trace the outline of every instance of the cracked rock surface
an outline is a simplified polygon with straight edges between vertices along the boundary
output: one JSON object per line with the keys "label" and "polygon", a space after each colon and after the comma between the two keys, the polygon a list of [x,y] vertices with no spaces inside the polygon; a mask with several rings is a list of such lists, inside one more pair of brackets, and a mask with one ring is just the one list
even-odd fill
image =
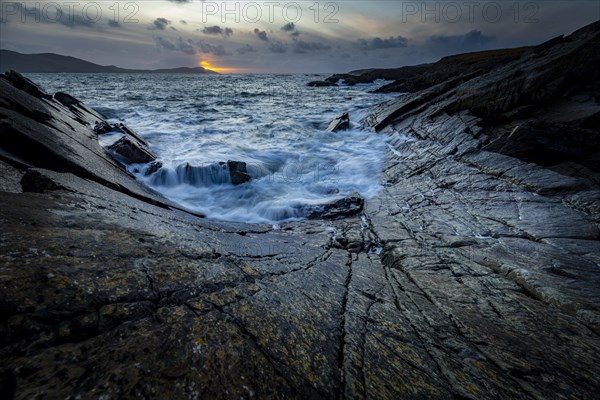
{"label": "cracked rock surface", "polygon": [[[376,107],[364,123],[390,137],[380,195],[364,202],[363,210],[344,219],[310,220],[273,226],[213,222],[187,213],[136,181],[98,145],[92,127],[103,118],[79,102],[55,100],[34,86],[0,78],[0,361],[1,398],[173,398],[480,399],[593,399],[600,388],[600,298],[599,184],[596,104],[600,104],[597,48],[600,29],[598,23],[487,74],[455,79]],[[515,139],[530,144],[549,127],[554,138],[566,123],[576,142],[597,143],[588,147],[577,145],[575,156],[562,143],[545,138],[543,156],[511,146]],[[577,108],[577,120],[564,120],[575,114],[559,111]],[[562,75],[579,74],[577,85]]]}

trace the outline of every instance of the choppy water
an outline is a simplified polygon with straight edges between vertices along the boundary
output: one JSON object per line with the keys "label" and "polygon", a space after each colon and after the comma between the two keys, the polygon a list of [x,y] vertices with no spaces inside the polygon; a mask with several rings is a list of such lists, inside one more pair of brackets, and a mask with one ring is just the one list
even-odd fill
{"label": "choppy water", "polygon": [[[241,75],[205,76],[201,75],[29,74],[30,78],[43,86],[48,92],[63,91],[70,93],[106,116],[112,122],[124,122],[146,140],[165,167],[164,172],[146,177],[140,172],[136,176],[143,182],[186,208],[206,214],[210,218],[233,221],[274,223],[302,218],[301,206],[331,201],[355,191],[368,199],[379,191],[379,179],[386,148],[385,137],[358,129],[356,124],[365,114],[368,107],[392,97],[388,95],[367,93],[378,84],[349,87],[308,88],[306,82],[324,77],[311,75]],[[214,164],[228,160],[245,161],[253,180],[240,185],[232,185],[225,176],[214,170]],[[324,131],[329,121],[342,111],[350,111],[352,130],[332,134]],[[187,163],[196,168],[197,174],[184,173],[180,166]]]}

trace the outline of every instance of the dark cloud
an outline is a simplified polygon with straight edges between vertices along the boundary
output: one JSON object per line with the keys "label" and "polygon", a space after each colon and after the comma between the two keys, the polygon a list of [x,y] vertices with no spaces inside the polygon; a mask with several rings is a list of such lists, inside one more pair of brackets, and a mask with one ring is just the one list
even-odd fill
{"label": "dark cloud", "polygon": [[190,3],[194,0],[166,0],[170,2],[182,4],[186,3]]}
{"label": "dark cloud", "polygon": [[331,46],[322,43],[316,42],[294,41],[294,52],[302,54],[314,51],[330,50]]}
{"label": "dark cloud", "polygon": [[269,38],[266,31],[262,31],[255,28],[253,32],[260,40],[266,42],[268,48],[271,52],[276,53],[285,53],[287,50],[287,46],[284,42],[277,40]]}
{"label": "dark cloud", "polygon": [[382,38],[377,37],[369,39],[359,39],[358,41],[359,47],[365,50],[392,49],[390,48],[404,48],[408,46],[408,39],[404,37],[400,36],[395,37],[391,36],[392,37],[382,39]]}
{"label": "dark cloud", "polygon": [[495,40],[495,36],[489,36],[484,34],[478,30],[473,30],[463,35],[433,36],[429,40],[430,44],[435,44],[444,47],[455,49],[471,50],[480,48]]}
{"label": "dark cloud", "polygon": [[180,37],[179,36],[177,43],[177,48],[178,50],[191,55],[196,53],[192,40],[184,40]]}
{"label": "dark cloud", "polygon": [[285,53],[287,50],[287,45],[283,42],[276,40],[271,39],[268,43],[269,43],[268,48],[271,52],[276,53]]}
{"label": "dark cloud", "polygon": [[152,24],[148,29],[153,30],[165,30],[167,26],[171,23],[171,21],[166,19],[166,18],[159,17],[154,20]]}
{"label": "dark cloud", "polygon": [[187,21],[185,20],[180,20],[180,23],[186,25],[187,25]]}
{"label": "dark cloud", "polygon": [[229,54],[222,45],[213,45],[203,40],[197,41],[197,45],[201,52],[207,54],[213,54],[217,56],[220,56],[229,55]]}
{"label": "dark cloud", "polygon": [[298,31],[294,31],[290,33],[290,37],[291,36],[295,38],[299,36],[300,34],[300,32]]}
{"label": "dark cloud", "polygon": [[295,30],[295,24],[292,22],[290,22],[286,24],[280,29],[286,32],[291,32]]}
{"label": "dark cloud", "polygon": [[255,28],[253,32],[260,40],[267,42],[269,41],[269,39],[266,31],[260,31],[259,29]]}
{"label": "dark cloud", "polygon": [[225,37],[231,36],[233,34],[233,30],[231,28],[225,27],[224,29],[219,26],[214,25],[216,26],[205,27],[201,32],[208,35],[221,35]]}
{"label": "dark cloud", "polygon": [[243,55],[247,53],[256,52],[256,49],[252,46],[248,44],[245,44],[245,45],[241,47],[236,50],[238,53]]}
{"label": "dark cloud", "polygon": [[211,26],[209,27],[205,27],[201,32],[205,34],[214,35],[222,35],[223,33],[223,29],[219,26]]}
{"label": "dark cloud", "polygon": [[160,36],[155,36],[154,39],[158,47],[162,49],[170,50],[172,51],[176,49],[176,47],[172,42],[167,39]]}
{"label": "dark cloud", "polygon": [[160,36],[154,36],[154,40],[159,48],[171,51],[180,51],[186,54],[194,55],[196,51],[191,40],[185,40],[181,38],[183,37],[178,37],[177,41],[174,43],[168,39]]}
{"label": "dark cloud", "polygon": [[118,21],[112,20],[110,20],[106,23],[111,27],[117,28],[122,26],[121,25]]}

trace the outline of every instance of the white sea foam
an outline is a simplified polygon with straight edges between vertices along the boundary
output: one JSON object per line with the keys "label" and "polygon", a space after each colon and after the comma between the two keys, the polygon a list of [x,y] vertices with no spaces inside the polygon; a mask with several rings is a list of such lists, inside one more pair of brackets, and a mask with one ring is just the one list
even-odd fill
{"label": "white sea foam", "polygon": [[[276,223],[304,218],[300,209],[305,205],[326,203],[356,191],[368,199],[380,190],[379,178],[386,149],[385,136],[358,129],[358,122],[366,113],[370,105],[389,99],[393,95],[368,93],[375,85],[310,88],[305,83],[318,77],[297,75],[257,76],[135,75],[39,75],[33,78],[50,91],[67,91],[105,114],[114,122],[124,122],[146,140],[163,165],[162,169],[150,176],[144,176],[144,168],[139,168],[138,179],[183,206],[212,218],[232,221]],[[225,165],[218,164],[229,160],[244,161],[252,178],[248,183],[232,185]],[[341,111],[350,111],[352,129],[336,133],[324,132],[326,125]]]}

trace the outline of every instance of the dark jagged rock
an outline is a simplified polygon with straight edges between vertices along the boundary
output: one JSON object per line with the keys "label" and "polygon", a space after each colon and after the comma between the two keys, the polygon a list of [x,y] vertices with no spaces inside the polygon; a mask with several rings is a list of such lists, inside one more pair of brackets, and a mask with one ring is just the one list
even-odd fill
{"label": "dark jagged rock", "polygon": [[421,70],[407,71],[407,75],[379,88],[375,92],[380,93],[403,92],[407,92],[411,93],[426,89],[441,82],[457,77],[470,74],[474,72],[481,74],[488,72],[520,58],[528,52],[531,48],[525,47],[520,48],[493,50],[463,54],[445,57],[435,63],[430,64]]}
{"label": "dark jagged rock", "polygon": [[[0,94],[0,124],[2,131],[0,138],[0,156],[3,161],[19,169],[35,167],[61,172],[66,172],[93,181],[110,188],[124,192],[137,199],[166,207],[177,207],[162,196],[138,182],[123,170],[122,166],[109,155],[99,144],[95,135],[90,126],[104,119],[101,115],[82,104],[78,104],[75,108],[66,107],[51,96],[38,97],[28,92],[37,92],[17,81],[16,87],[5,75],[0,75]],[[21,91],[18,86],[26,88]],[[14,73],[7,76],[15,77]],[[28,80],[28,85],[34,84]]]}
{"label": "dark jagged rock", "polygon": [[81,105],[82,103],[77,99],[70,95],[66,93],[60,92],[58,92],[54,94],[53,98],[65,106],[70,108]]}
{"label": "dark jagged rock", "polygon": [[227,163],[227,167],[231,176],[231,180],[234,185],[245,183],[251,179],[250,175],[247,172],[247,167],[245,162],[233,161],[229,160]]}
{"label": "dark jagged rock", "polygon": [[114,128],[108,123],[105,121],[99,121],[99,122],[94,123],[93,130],[96,135],[102,135],[107,133],[113,131]]}
{"label": "dark jagged rock", "polygon": [[118,158],[126,164],[144,163],[148,163],[155,160],[156,158],[146,146],[138,141],[134,141],[127,136],[123,136],[113,144],[108,147],[109,150],[118,156]]}
{"label": "dark jagged rock", "polygon": [[354,192],[343,198],[327,204],[312,206],[305,206],[303,209],[303,214],[309,219],[327,219],[344,218],[358,214],[363,210],[364,204],[364,200],[358,193]]}
{"label": "dark jagged rock", "polygon": [[19,73],[12,70],[2,75],[0,75],[2,79],[8,80],[13,86],[36,98],[41,99],[47,99],[51,97],[51,96],[47,94],[34,83],[30,80]]}
{"label": "dark jagged rock", "polygon": [[346,130],[350,128],[350,121],[349,114],[348,112],[344,112],[339,115],[333,120],[331,121],[326,130],[328,132],[336,132],[342,130]]}
{"label": "dark jagged rock", "polygon": [[404,67],[392,69],[373,69],[352,72],[347,74],[335,74],[320,82],[325,85],[337,82],[341,80],[347,85],[352,86],[359,83],[372,83],[378,80],[390,80],[394,81],[375,90],[376,93],[406,92],[415,92],[426,89],[439,83],[459,76],[476,72],[483,73],[518,59],[528,52],[531,48],[523,47],[522,48],[493,50],[462,54],[445,57],[435,63]]}
{"label": "dark jagged rock", "polygon": [[[46,397],[69,398],[311,398],[492,399],[595,398],[600,388],[600,239],[600,178],[590,163],[599,158],[595,146],[598,93],[597,51],[600,27],[597,23],[493,71],[459,76],[374,108],[365,123],[387,136],[390,149],[384,162],[380,193],[366,201],[359,216],[285,223],[278,227],[208,221],[177,208],[157,194],[140,185],[98,145],[91,124],[104,119],[79,104],[74,111],[54,99],[33,97],[0,78],[0,333],[1,397],[23,399]],[[37,192],[23,191],[21,181],[39,181],[46,181]],[[543,155],[517,150],[520,143],[533,149],[538,142]],[[572,149],[559,135],[575,135]],[[341,200],[340,210],[358,202]]]}
{"label": "dark jagged rock", "polygon": [[336,87],[338,86],[337,83],[333,82],[317,81],[312,81],[308,83],[307,86],[312,87]]}
{"label": "dark jagged rock", "polygon": [[152,161],[149,165],[144,172],[145,177],[146,176],[149,176],[155,173],[163,167],[163,166],[162,162],[158,161]]}

